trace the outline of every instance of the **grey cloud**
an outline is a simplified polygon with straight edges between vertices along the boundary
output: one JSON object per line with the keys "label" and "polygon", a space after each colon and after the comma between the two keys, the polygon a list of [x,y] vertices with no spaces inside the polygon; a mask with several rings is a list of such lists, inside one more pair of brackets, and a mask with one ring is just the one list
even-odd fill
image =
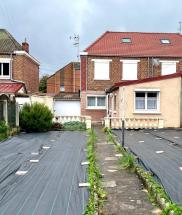
{"label": "grey cloud", "polygon": [[0,0],[0,28],[6,28],[9,32],[13,34],[18,41],[22,42],[26,36],[30,44],[31,54],[37,58],[41,63],[41,73],[53,73],[57,69],[63,66],[70,61],[76,60],[76,50],[72,44],[73,42],[69,40],[69,36],[75,33],[80,35],[80,49],[83,50],[101,34],[107,30],[116,31],[145,31],[176,32],[178,27],[178,21],[182,20],[181,13],[182,2],[179,0],[135,0],[131,1],[123,0],[51,0],[18,0],[14,1],[10,0]]}

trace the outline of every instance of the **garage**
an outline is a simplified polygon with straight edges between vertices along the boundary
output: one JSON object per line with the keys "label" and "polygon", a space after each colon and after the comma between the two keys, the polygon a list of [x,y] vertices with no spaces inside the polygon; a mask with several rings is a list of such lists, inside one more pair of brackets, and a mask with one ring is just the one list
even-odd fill
{"label": "garage", "polygon": [[63,94],[65,93],[60,93],[60,94],[55,96],[54,99],[54,115],[57,116],[80,116],[80,99],[79,94],[75,93],[69,93]]}

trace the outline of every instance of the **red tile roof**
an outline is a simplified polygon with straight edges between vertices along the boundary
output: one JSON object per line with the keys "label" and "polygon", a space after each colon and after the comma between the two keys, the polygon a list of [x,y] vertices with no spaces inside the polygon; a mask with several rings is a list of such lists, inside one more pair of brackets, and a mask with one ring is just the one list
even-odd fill
{"label": "red tile roof", "polygon": [[0,83],[0,93],[17,93],[23,86],[24,88],[24,84],[22,83]]}
{"label": "red tile roof", "polygon": [[[150,56],[159,57],[182,57],[182,36],[177,33],[153,33],[131,32],[111,32],[107,31],[93,43],[89,47],[85,49],[85,52],[88,52],[88,55],[103,56],[113,56],[134,57],[152,57]],[[131,38],[131,43],[123,43],[121,38]],[[160,39],[169,39],[171,44],[162,44]]]}
{"label": "red tile roof", "polygon": [[131,85],[144,83],[157,81],[169,79],[180,77],[182,77],[182,72],[178,72],[176,73],[171,74],[167,75],[166,75],[155,77],[147,78],[139,80],[135,80],[125,81],[115,83],[111,88],[107,90],[107,94],[108,93],[112,92],[116,90],[120,87],[124,86],[128,86]]}

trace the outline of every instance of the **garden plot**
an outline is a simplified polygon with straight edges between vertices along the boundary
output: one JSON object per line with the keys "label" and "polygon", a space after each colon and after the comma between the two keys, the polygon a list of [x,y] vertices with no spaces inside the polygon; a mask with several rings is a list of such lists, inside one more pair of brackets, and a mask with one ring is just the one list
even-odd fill
{"label": "garden plot", "polygon": [[81,182],[86,181],[86,165],[81,166],[81,162],[86,160],[84,149],[85,148],[86,136],[84,132],[49,132],[47,133],[25,134],[21,134],[6,141],[0,144],[0,215],[20,214],[33,215],[38,215],[42,214],[46,215],[53,214],[77,215],[83,213],[87,203],[88,195],[88,188],[79,188],[78,184]]}
{"label": "garden plot", "polygon": [[[182,165],[182,151],[180,139],[182,136],[182,131],[168,130],[158,130],[154,131],[154,130],[147,131],[143,130],[135,131],[131,130],[125,132],[125,145],[138,157],[141,164],[145,166],[146,169],[152,172],[158,181],[162,183],[166,191],[172,200],[177,203],[182,204],[182,183],[181,185],[182,177],[181,167]],[[118,136],[121,140],[121,131],[114,131]],[[175,140],[177,144],[172,144]],[[173,138],[178,137],[180,138]],[[143,141],[145,142],[138,142]]]}

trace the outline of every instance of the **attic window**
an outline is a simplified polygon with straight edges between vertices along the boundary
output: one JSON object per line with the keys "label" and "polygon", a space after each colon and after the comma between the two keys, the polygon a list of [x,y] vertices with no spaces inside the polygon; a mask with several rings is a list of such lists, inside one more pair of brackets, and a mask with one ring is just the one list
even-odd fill
{"label": "attic window", "polygon": [[164,44],[170,44],[170,40],[168,39],[161,39],[161,43]]}
{"label": "attic window", "polygon": [[125,43],[131,43],[131,38],[122,38],[122,42]]}

